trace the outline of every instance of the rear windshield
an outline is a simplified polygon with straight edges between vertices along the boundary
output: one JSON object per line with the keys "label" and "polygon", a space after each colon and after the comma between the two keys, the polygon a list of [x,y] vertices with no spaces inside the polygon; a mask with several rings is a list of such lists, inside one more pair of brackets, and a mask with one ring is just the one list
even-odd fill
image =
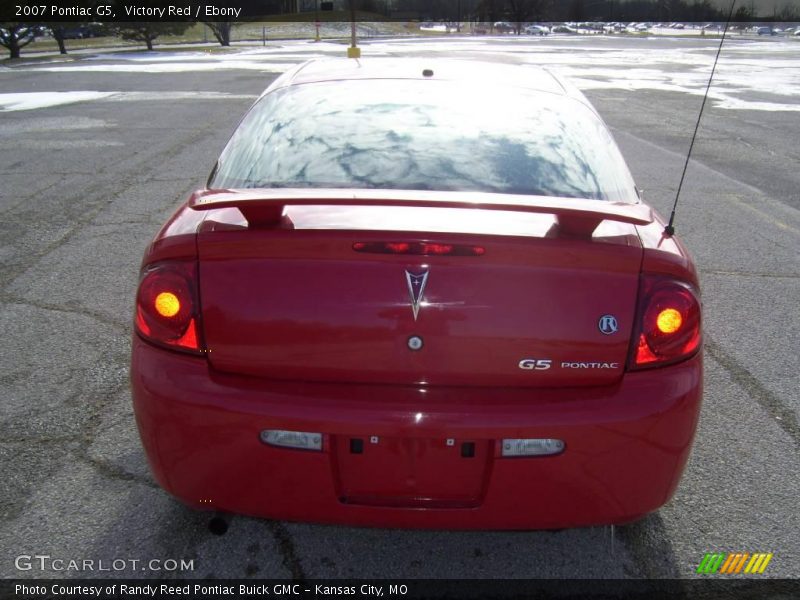
{"label": "rear windshield", "polygon": [[460,86],[449,82],[419,80],[355,80],[296,85],[267,94],[247,114],[224,150],[209,187],[218,188],[263,188],[286,187],[361,188],[487,192],[541,195],[631,202],[636,200],[634,184],[620,154],[603,123],[584,104],[559,95],[508,88],[481,89],[478,85]]}

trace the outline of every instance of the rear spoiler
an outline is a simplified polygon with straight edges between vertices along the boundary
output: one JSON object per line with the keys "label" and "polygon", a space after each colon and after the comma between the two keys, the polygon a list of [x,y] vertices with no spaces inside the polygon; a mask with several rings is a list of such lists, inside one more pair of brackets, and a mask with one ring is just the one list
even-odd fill
{"label": "rear spoiler", "polygon": [[264,228],[281,224],[285,206],[364,206],[427,207],[490,210],[551,214],[556,217],[559,231],[571,235],[589,237],[603,220],[642,225],[651,223],[654,219],[652,211],[647,205],[573,198],[485,193],[367,189],[315,189],[277,188],[252,190],[197,190],[189,199],[188,206],[195,210],[207,210],[236,207],[244,216],[251,228]]}

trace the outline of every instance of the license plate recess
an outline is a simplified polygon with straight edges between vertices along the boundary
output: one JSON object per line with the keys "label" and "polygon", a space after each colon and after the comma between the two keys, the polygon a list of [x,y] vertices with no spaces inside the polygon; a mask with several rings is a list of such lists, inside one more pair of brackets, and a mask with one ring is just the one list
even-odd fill
{"label": "license plate recess", "polygon": [[446,508],[465,508],[479,506],[489,475],[491,463],[491,440],[461,440],[457,439],[344,436],[340,435],[331,440],[335,473],[340,501],[344,503],[379,506]]}

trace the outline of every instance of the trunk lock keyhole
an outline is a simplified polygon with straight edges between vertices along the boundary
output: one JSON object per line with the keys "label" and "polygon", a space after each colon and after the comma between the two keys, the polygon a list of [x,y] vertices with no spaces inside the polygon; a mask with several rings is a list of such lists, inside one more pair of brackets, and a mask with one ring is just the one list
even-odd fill
{"label": "trunk lock keyhole", "polygon": [[410,336],[407,343],[410,350],[415,351],[420,350],[423,346],[423,341],[421,337],[417,336]]}

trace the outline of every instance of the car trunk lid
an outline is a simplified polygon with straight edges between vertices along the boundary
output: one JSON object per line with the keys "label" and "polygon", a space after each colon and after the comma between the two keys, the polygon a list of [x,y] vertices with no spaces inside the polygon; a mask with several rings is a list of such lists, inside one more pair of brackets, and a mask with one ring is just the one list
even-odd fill
{"label": "car trunk lid", "polygon": [[[622,376],[633,325],[642,251],[633,226],[612,216],[588,236],[560,233],[555,215],[444,208],[349,206],[335,205],[322,210],[315,206],[301,206],[279,211],[283,224],[260,227],[218,212],[209,216],[198,237],[203,325],[210,363],[215,370],[281,379],[418,385],[555,387],[612,384]],[[452,254],[418,253],[433,246],[466,249],[480,248],[480,253]],[[528,218],[530,235],[501,235],[507,230],[518,232]],[[454,224],[452,215],[465,213],[470,217]],[[415,218],[421,231],[407,230]],[[241,208],[225,203],[212,208]]]}

